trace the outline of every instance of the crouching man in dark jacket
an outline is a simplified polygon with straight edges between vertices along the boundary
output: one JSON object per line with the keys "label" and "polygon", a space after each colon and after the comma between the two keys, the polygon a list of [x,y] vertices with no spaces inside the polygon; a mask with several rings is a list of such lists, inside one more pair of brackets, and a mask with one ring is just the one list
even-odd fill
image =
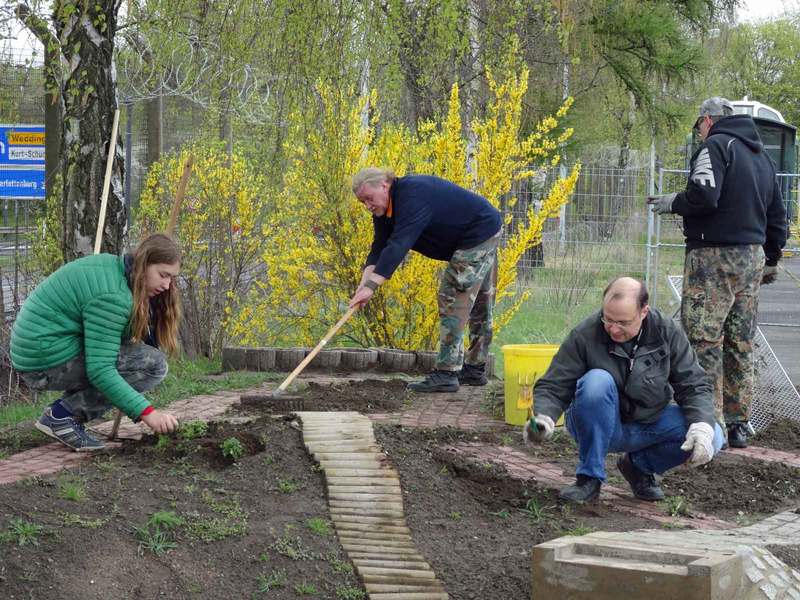
{"label": "crouching man in dark jacket", "polygon": [[624,453],[616,463],[637,498],[650,501],[662,500],[664,495],[654,476],[689,461],[691,467],[708,463],[722,447],[725,435],[715,421],[711,382],[700,366],[686,336],[676,323],[648,306],[648,293],[643,283],[633,278],[621,277],[612,281],[604,292],[601,311],[589,317],[572,330],[558,351],[545,375],[536,383],[534,391],[534,415],[523,431],[526,441],[540,442],[552,437],[555,423],[564,411],[567,429],[577,442],[579,454],[576,483],[563,489],[560,498],[572,502],[586,502],[596,499],[606,478],[605,459],[609,452]]}

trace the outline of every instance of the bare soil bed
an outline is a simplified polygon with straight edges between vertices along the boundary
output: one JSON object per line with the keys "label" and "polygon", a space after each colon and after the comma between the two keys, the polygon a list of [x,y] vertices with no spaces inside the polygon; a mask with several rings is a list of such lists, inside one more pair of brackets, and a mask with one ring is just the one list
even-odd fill
{"label": "bare soil bed", "polygon": [[[290,420],[252,408],[240,408],[229,415],[233,422],[202,427],[183,426],[182,435],[149,437],[95,457],[78,469],[0,487],[0,598],[38,598],[324,598],[347,600],[367,597],[333,531],[327,511],[324,476],[304,449],[301,432]],[[517,427],[497,432],[475,432],[449,428],[419,429],[376,424],[375,435],[401,476],[407,522],[418,547],[454,599],[530,598],[530,555],[532,546],[552,538],[601,530],[623,531],[660,526],[601,503],[580,507],[560,504],[555,491],[513,478],[501,467],[467,461],[442,447],[465,441],[504,444],[555,463],[571,476],[576,463],[575,445],[565,433],[544,446],[524,447]],[[799,472],[786,466],[747,462],[730,453],[697,470],[677,469],[663,478],[664,490],[674,499],[660,507],[665,513],[686,514],[698,511],[743,524],[797,505]],[[402,382],[371,381],[308,387],[303,394],[321,410],[389,411],[430,401],[424,396],[406,395]],[[797,546],[773,551],[797,566]],[[609,483],[626,486],[609,458]]]}

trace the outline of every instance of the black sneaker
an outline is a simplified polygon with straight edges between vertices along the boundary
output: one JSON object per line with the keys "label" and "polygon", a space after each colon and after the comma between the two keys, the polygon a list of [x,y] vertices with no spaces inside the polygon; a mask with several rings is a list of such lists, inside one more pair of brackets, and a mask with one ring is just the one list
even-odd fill
{"label": "black sneaker", "polygon": [[616,464],[618,469],[630,485],[632,491],[635,497],[644,500],[653,502],[663,500],[664,498],[664,492],[657,483],[654,475],[642,471],[634,465],[626,452],[619,458]]}
{"label": "black sneaker", "polygon": [[559,494],[560,499],[568,502],[577,503],[584,503],[593,501],[597,499],[599,495],[602,482],[601,480],[583,475],[577,475],[575,484],[566,487],[561,490]]}
{"label": "black sneaker", "polygon": [[408,389],[415,392],[429,393],[436,392],[456,392],[459,388],[459,382],[457,372],[451,371],[434,370],[421,381],[408,384]]}
{"label": "black sneaker", "polygon": [[478,386],[487,385],[488,379],[485,373],[485,363],[477,365],[470,365],[465,363],[460,371],[457,372],[458,382],[463,385]]}
{"label": "black sneaker", "polygon": [[40,418],[35,424],[35,427],[42,432],[76,451],[88,451],[99,450],[105,448],[104,444],[86,432],[84,425],[74,417],[56,418],[52,415],[52,410],[48,407]]}
{"label": "black sneaker", "polygon": [[748,446],[747,440],[748,428],[746,423],[742,422],[727,424],[728,443],[731,448],[747,448]]}

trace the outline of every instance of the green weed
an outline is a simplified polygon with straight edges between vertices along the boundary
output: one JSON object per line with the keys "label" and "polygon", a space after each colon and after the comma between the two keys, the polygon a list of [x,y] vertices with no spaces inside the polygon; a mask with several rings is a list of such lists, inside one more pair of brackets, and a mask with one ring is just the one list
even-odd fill
{"label": "green weed", "polygon": [[689,514],[690,508],[688,500],[683,496],[669,496],[659,503],[671,517],[685,516]]}
{"label": "green weed", "polygon": [[32,522],[17,518],[12,518],[5,532],[0,533],[0,543],[11,543],[20,546],[39,546],[39,537],[44,530],[43,526],[41,526]]}
{"label": "green weed", "polygon": [[315,554],[305,547],[300,537],[292,537],[287,533],[275,541],[270,548],[282,555],[293,560],[313,560],[318,558]]}
{"label": "green weed", "polygon": [[244,448],[238,439],[234,437],[230,437],[223,441],[220,447],[224,457],[234,460],[241,458],[244,454]]}
{"label": "green weed", "polygon": [[581,536],[586,535],[593,532],[594,530],[593,528],[580,524],[570,529],[562,530],[563,534],[566,536]]}
{"label": "green weed", "polygon": [[331,536],[333,532],[330,522],[322,518],[315,517],[307,520],[306,525],[312,532],[320,536],[327,537]]}
{"label": "green weed", "polygon": [[257,593],[265,593],[275,589],[281,588],[285,586],[287,582],[287,575],[285,570],[281,569],[275,569],[268,575],[259,575],[257,579]]}
{"label": "green weed", "polygon": [[450,519],[454,521],[458,521],[462,520],[463,516],[461,512],[457,511],[451,511],[448,515]]}
{"label": "green weed", "polygon": [[188,520],[184,529],[192,537],[208,543],[229,537],[243,535],[247,532],[246,523],[233,521],[226,518],[196,516]]}
{"label": "green weed", "polygon": [[493,516],[497,517],[501,519],[508,519],[510,516],[510,512],[506,509],[501,509],[501,510],[493,512],[491,512],[487,513],[491,516]]}
{"label": "green weed", "polygon": [[315,585],[307,582],[303,582],[294,586],[294,590],[298,595],[305,596],[314,596],[317,592]]}
{"label": "green weed", "polygon": [[329,554],[327,559],[332,568],[334,572],[346,574],[353,574],[353,567],[351,563],[347,561],[342,560],[335,554]]}
{"label": "green weed", "polygon": [[193,421],[181,425],[178,431],[178,436],[184,440],[191,440],[202,437],[208,433],[208,424],[203,421]]}
{"label": "green weed", "polygon": [[337,600],[363,600],[366,596],[365,592],[359,588],[357,588],[350,586],[339,586],[336,590],[336,596]]}
{"label": "green weed", "polygon": [[64,477],[59,480],[58,485],[58,493],[60,498],[75,502],[81,502],[86,499],[87,495],[85,485],[83,481],[74,477]]}
{"label": "green weed", "polygon": [[543,507],[536,498],[530,498],[522,510],[525,515],[535,523],[540,522],[547,514],[552,507]]}
{"label": "green weed", "polygon": [[298,484],[291,480],[279,480],[278,485],[278,490],[282,493],[289,494],[295,492],[299,488]]}
{"label": "green weed", "polygon": [[64,526],[73,526],[90,529],[97,529],[101,527],[110,520],[108,518],[88,519],[74,513],[62,513],[59,515]]}

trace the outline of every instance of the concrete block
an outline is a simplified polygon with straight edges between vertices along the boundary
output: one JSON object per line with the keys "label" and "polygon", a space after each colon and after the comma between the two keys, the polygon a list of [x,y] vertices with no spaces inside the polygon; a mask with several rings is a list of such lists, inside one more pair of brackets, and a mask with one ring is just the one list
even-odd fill
{"label": "concrete block", "polygon": [[363,370],[369,368],[377,363],[378,357],[378,353],[375,349],[355,348],[341,348],[342,353],[340,365],[342,369],[353,371]]}
{"label": "concrete block", "polygon": [[405,351],[393,349],[389,349],[384,352],[381,361],[381,369],[390,372],[407,372],[412,370],[416,361],[416,356],[414,352]]}
{"label": "concrete block", "polygon": [[533,551],[533,579],[532,598],[536,600],[658,600],[733,600],[746,597],[738,595],[743,587],[743,572],[742,557],[733,551],[705,551],[693,549],[671,548],[660,549],[657,545],[648,546],[644,535],[639,543],[628,543],[624,540],[616,541],[569,537],[561,538],[536,546]]}
{"label": "concrete block", "polygon": [[432,351],[418,351],[416,354],[416,369],[424,373],[427,373],[435,369],[438,352]]}
{"label": "concrete block", "polygon": [[328,370],[335,369],[339,367],[341,360],[341,350],[322,350],[313,358],[309,364],[309,367],[317,369]]}
{"label": "concrete block", "polygon": [[276,369],[283,371],[293,371],[305,357],[308,352],[307,348],[280,348],[276,350]]}

